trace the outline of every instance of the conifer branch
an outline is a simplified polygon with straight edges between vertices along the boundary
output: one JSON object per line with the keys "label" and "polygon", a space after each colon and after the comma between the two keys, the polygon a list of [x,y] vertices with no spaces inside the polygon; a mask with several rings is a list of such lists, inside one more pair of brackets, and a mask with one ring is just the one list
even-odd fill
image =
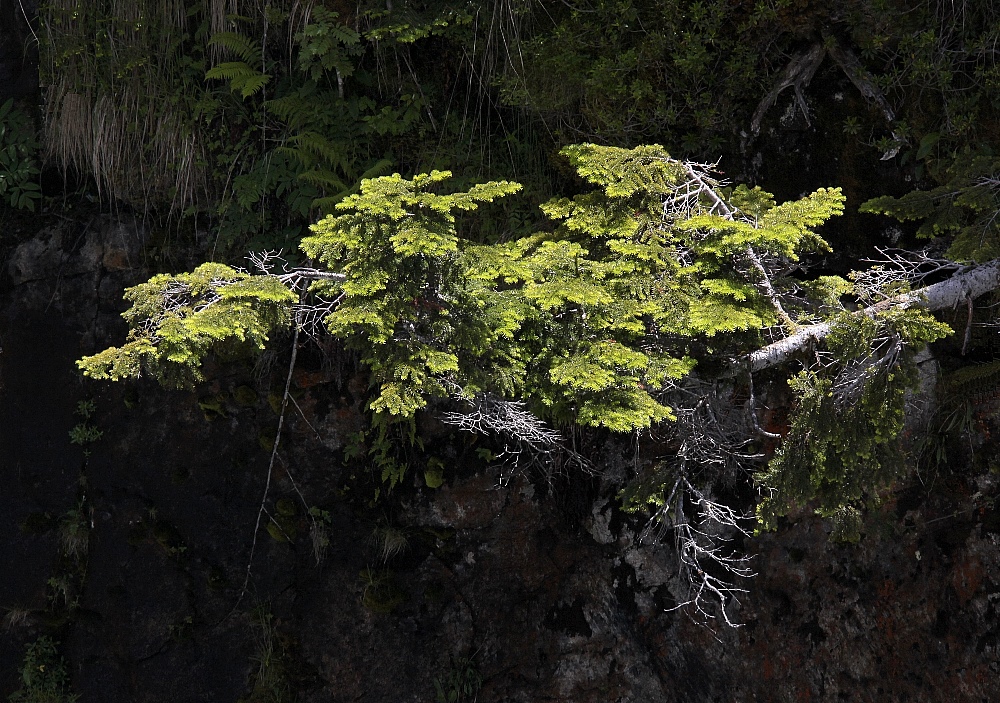
{"label": "conifer branch", "polygon": [[[696,187],[690,190],[695,201],[703,197],[710,201],[709,214],[718,214],[726,219],[735,221],[738,211],[719,196],[717,189],[723,184],[707,176],[707,170],[712,167],[692,162],[684,162],[683,166],[690,180]],[[771,280],[771,275],[765,267],[760,257],[752,245],[748,244],[746,248],[747,255],[753,267],[760,276],[760,284],[782,323],[792,333],[798,326],[785,310]]]}

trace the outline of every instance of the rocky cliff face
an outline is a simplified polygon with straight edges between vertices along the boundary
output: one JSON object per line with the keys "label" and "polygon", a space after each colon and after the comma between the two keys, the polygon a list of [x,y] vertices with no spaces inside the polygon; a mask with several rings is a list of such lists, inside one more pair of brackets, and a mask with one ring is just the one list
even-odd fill
{"label": "rocky cliff face", "polygon": [[[832,545],[823,523],[807,516],[747,543],[757,575],[737,614],[744,628],[710,630],[671,607],[680,596],[672,547],[638,544],[635,525],[618,511],[612,489],[598,478],[547,481],[528,472],[504,480],[476,457],[474,437],[450,434],[429,422],[422,428],[432,449],[445,463],[445,484],[436,489],[408,484],[373,509],[344,491],[343,448],[361,425],[359,406],[365,383],[348,359],[304,348],[293,385],[298,410],[290,414],[265,507],[270,515],[255,532],[275,426],[273,383],[282,384],[289,340],[279,340],[271,363],[219,365],[196,391],[167,391],[147,382],[110,386],[81,381],[72,364],[80,355],[122,340],[122,288],[144,278],[141,225],[99,214],[80,221],[66,219],[7,253],[0,288],[0,528],[6,537],[0,543],[0,605],[8,610],[0,640],[0,695],[18,688],[24,646],[44,634],[58,640],[81,701],[423,701],[444,700],[605,702],[614,701],[991,701],[1000,699],[1000,512],[997,507],[998,476],[955,468],[898,491],[866,522],[864,539],[856,546]],[[627,466],[626,452],[609,445],[598,454],[610,474]],[[103,433],[92,442],[81,435],[81,426]]]}

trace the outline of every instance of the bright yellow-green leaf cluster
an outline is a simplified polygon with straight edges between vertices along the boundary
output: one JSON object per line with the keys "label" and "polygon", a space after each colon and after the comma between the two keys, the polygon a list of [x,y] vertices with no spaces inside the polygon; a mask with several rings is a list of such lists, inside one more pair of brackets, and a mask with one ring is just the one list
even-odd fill
{"label": "bright yellow-green leaf cluster", "polygon": [[[793,203],[778,205],[760,189],[736,188],[724,217],[697,198],[680,215],[664,208],[700,177],[657,145],[626,149],[585,144],[565,148],[563,154],[595,190],[570,198],[555,198],[541,207],[555,227],[522,239],[494,244],[471,241],[460,234],[457,214],[518,192],[520,184],[503,181],[483,183],[462,191],[448,192],[449,171],[434,171],[407,179],[397,174],[363,181],[358,192],[343,199],[302,243],[302,250],[320,265],[344,278],[315,281],[310,292],[338,302],[324,319],[327,329],[359,352],[371,375],[374,391],[369,407],[382,420],[410,418],[434,396],[484,392],[529,403],[535,412],[558,424],[578,423],[622,432],[648,427],[672,416],[662,400],[665,387],[692,370],[691,340],[772,325],[776,315],[746,254],[794,260],[801,252],[826,248],[811,229],[842,210],[840,191],[824,189]],[[200,359],[223,343],[260,347],[275,326],[286,324],[293,297],[274,277],[252,276],[218,264],[206,264],[190,274],[157,277],[127,293],[134,306],[125,315],[134,329],[126,345],[81,361],[86,374],[113,379],[147,370],[162,377],[180,369],[196,377]],[[717,201],[725,195],[718,189],[704,195]]]}
{"label": "bright yellow-green leaf cluster", "polygon": [[177,385],[201,378],[200,366],[205,356],[214,349],[237,351],[241,348],[263,349],[273,329],[288,327],[290,307],[296,297],[274,277],[253,276],[221,264],[207,262],[191,272],[174,276],[163,274],[126,291],[125,296],[133,304],[123,315],[132,327],[128,340],[121,348],[113,347],[79,361],[78,365],[85,375],[95,378],[117,380],[127,377],[138,377],[144,370],[163,382]]}

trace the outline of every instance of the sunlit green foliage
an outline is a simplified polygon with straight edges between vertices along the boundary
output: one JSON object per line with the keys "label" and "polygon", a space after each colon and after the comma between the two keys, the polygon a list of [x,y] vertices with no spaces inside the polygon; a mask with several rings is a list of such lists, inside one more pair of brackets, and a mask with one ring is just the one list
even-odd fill
{"label": "sunlit green foliage", "polygon": [[[905,467],[898,437],[903,428],[905,393],[914,385],[916,369],[911,360],[915,349],[951,333],[951,328],[918,309],[888,311],[873,317],[843,313],[835,322],[826,343],[838,362],[825,371],[804,370],[788,381],[797,399],[789,431],[767,469],[758,475],[757,481],[767,491],[757,510],[763,529],[774,529],[777,518],[794,508],[812,507],[819,515],[835,518],[836,538],[857,541],[857,510],[899,476]],[[880,354],[885,354],[884,363],[871,363]]]}
{"label": "sunlit green foliage", "polygon": [[347,338],[358,348],[381,390],[372,405],[373,411],[408,417],[426,402],[425,395],[444,395],[447,391],[441,378],[460,369],[457,351],[485,353],[506,330],[490,330],[488,317],[468,314],[479,306],[474,293],[462,288],[469,261],[460,254],[453,210],[469,210],[520,189],[518,183],[490,182],[464,192],[441,196],[428,190],[451,176],[446,172],[434,172],[407,180],[395,175],[364,182],[360,193],[349,197],[337,207],[338,215],[328,217],[313,227],[314,235],[303,240],[303,249],[308,255],[349,276],[339,292],[345,296],[337,309],[325,321],[333,334]]}
{"label": "sunlit green foliage", "polygon": [[131,329],[127,342],[120,348],[113,347],[77,362],[84,374],[94,378],[116,380],[148,373],[165,383],[174,385],[201,379],[200,366],[207,354],[214,350],[234,352],[243,349],[262,349],[274,328],[289,325],[289,309],[296,297],[275,278],[264,276],[253,276],[221,264],[205,263],[191,272],[174,276],[163,274],[153,277],[150,281],[128,289],[124,295],[133,305],[123,314]]}
{"label": "sunlit green foliage", "polygon": [[[619,432],[648,427],[672,416],[659,399],[665,386],[692,370],[689,340],[734,331],[753,331],[774,321],[773,303],[756,290],[757,273],[745,265],[746,248],[793,260],[802,252],[827,248],[811,229],[840,211],[843,199],[838,190],[822,190],[796,202],[778,206],[761,190],[736,189],[731,201],[747,211],[736,220],[708,214],[709,204],[691,200],[682,214],[665,212],[663,205],[695,176],[657,145],[632,150],[579,144],[563,150],[570,162],[596,190],[571,198],[556,198],[542,207],[556,227],[521,239],[487,245],[461,236],[457,214],[518,192],[520,185],[500,180],[449,193],[444,190],[450,174],[436,171],[406,179],[396,174],[363,182],[360,192],[345,198],[302,244],[303,252],[346,280],[315,282],[312,293],[338,302],[324,321],[330,332],[358,350],[376,389],[369,408],[382,418],[409,418],[433,396],[490,394],[528,402],[538,414],[559,424],[600,426]],[[196,373],[201,358],[218,343],[244,342],[261,347],[273,327],[285,323],[292,296],[273,279],[253,277],[216,264],[206,264],[191,274],[159,276],[127,293],[134,306],[125,315],[133,327],[129,343],[80,362],[87,374],[115,379],[147,369],[162,378],[171,369]]]}

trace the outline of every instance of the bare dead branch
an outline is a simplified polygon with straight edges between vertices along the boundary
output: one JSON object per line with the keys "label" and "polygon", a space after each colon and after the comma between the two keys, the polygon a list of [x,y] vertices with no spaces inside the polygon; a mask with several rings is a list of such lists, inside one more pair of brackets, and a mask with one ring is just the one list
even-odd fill
{"label": "bare dead branch", "polygon": [[[639,541],[654,535],[660,541],[666,531],[672,533],[678,561],[678,577],[684,594],[677,604],[668,610],[688,609],[694,612],[693,619],[703,624],[719,618],[730,627],[741,627],[740,623],[734,622],[729,612],[731,605],[738,602],[738,594],[748,592],[737,583],[755,575],[750,566],[750,556],[734,553],[731,543],[736,534],[750,538],[750,532],[743,526],[753,519],[739,514],[729,507],[711,499],[702,491],[690,483],[686,476],[679,474],[660,510],[649,521]],[[696,513],[692,520],[685,511],[685,503],[695,505]]]}
{"label": "bare dead branch", "polygon": [[808,86],[822,62],[826,54],[826,49],[822,42],[817,42],[807,50],[792,58],[770,92],[762,99],[754,113],[751,123],[751,131],[753,135],[758,135],[760,131],[760,126],[764,116],[776,102],[779,95],[790,86],[794,89],[797,103],[809,125],[808,109],[802,91]]}
{"label": "bare dead branch", "polygon": [[548,427],[541,420],[525,409],[525,402],[500,399],[482,392],[470,400],[461,399],[472,408],[466,412],[446,412],[439,417],[444,423],[454,426],[461,430],[479,434],[504,436],[532,448],[545,449],[555,447],[562,439],[559,432]]}
{"label": "bare dead branch", "polygon": [[876,247],[879,256],[861,260],[872,265],[869,269],[850,273],[850,277],[855,286],[855,292],[859,299],[868,306],[891,298],[899,293],[900,285],[918,286],[930,278],[962,271],[969,268],[953,261],[932,256],[925,250],[915,252],[883,247]]}
{"label": "bare dead branch", "polygon": [[904,344],[901,338],[896,333],[888,333],[874,340],[870,352],[863,357],[848,363],[842,368],[833,382],[832,391],[836,404],[841,408],[858,403],[866,386],[875,376],[887,374],[896,369],[901,361]]}
{"label": "bare dead branch", "polygon": [[[906,309],[912,307],[919,307],[931,311],[953,308],[962,303],[968,298],[974,299],[984,294],[1000,288],[1000,259],[962,269],[947,280],[892,297],[852,314],[873,316],[882,311],[894,308]],[[805,349],[811,344],[822,340],[830,333],[830,323],[819,323],[801,328],[789,337],[759,349],[748,355],[742,364],[734,366],[733,374],[740,368],[748,367],[752,373],[779,365],[793,355]]]}
{"label": "bare dead branch", "polygon": [[511,468],[503,484],[516,472],[533,467],[539,468],[551,475],[554,466],[558,470],[576,469],[592,475],[595,471],[591,461],[565,443],[564,437],[526,409],[524,402],[504,400],[483,392],[469,399],[457,389],[452,399],[471,408],[464,412],[445,412],[438,417],[443,422],[464,431],[496,437],[504,443],[504,449],[498,457]]}
{"label": "bare dead branch", "polygon": [[233,608],[234,613],[246,594],[252,572],[252,565],[255,553],[262,520],[265,515],[273,521],[273,519],[266,509],[266,505],[272,480],[274,465],[278,455],[278,450],[290,394],[290,390],[296,362],[298,347],[299,330],[297,327],[293,337],[291,354],[282,401],[280,408],[277,430],[273,444],[267,471],[265,485],[256,519],[254,532],[244,580],[236,603]]}

